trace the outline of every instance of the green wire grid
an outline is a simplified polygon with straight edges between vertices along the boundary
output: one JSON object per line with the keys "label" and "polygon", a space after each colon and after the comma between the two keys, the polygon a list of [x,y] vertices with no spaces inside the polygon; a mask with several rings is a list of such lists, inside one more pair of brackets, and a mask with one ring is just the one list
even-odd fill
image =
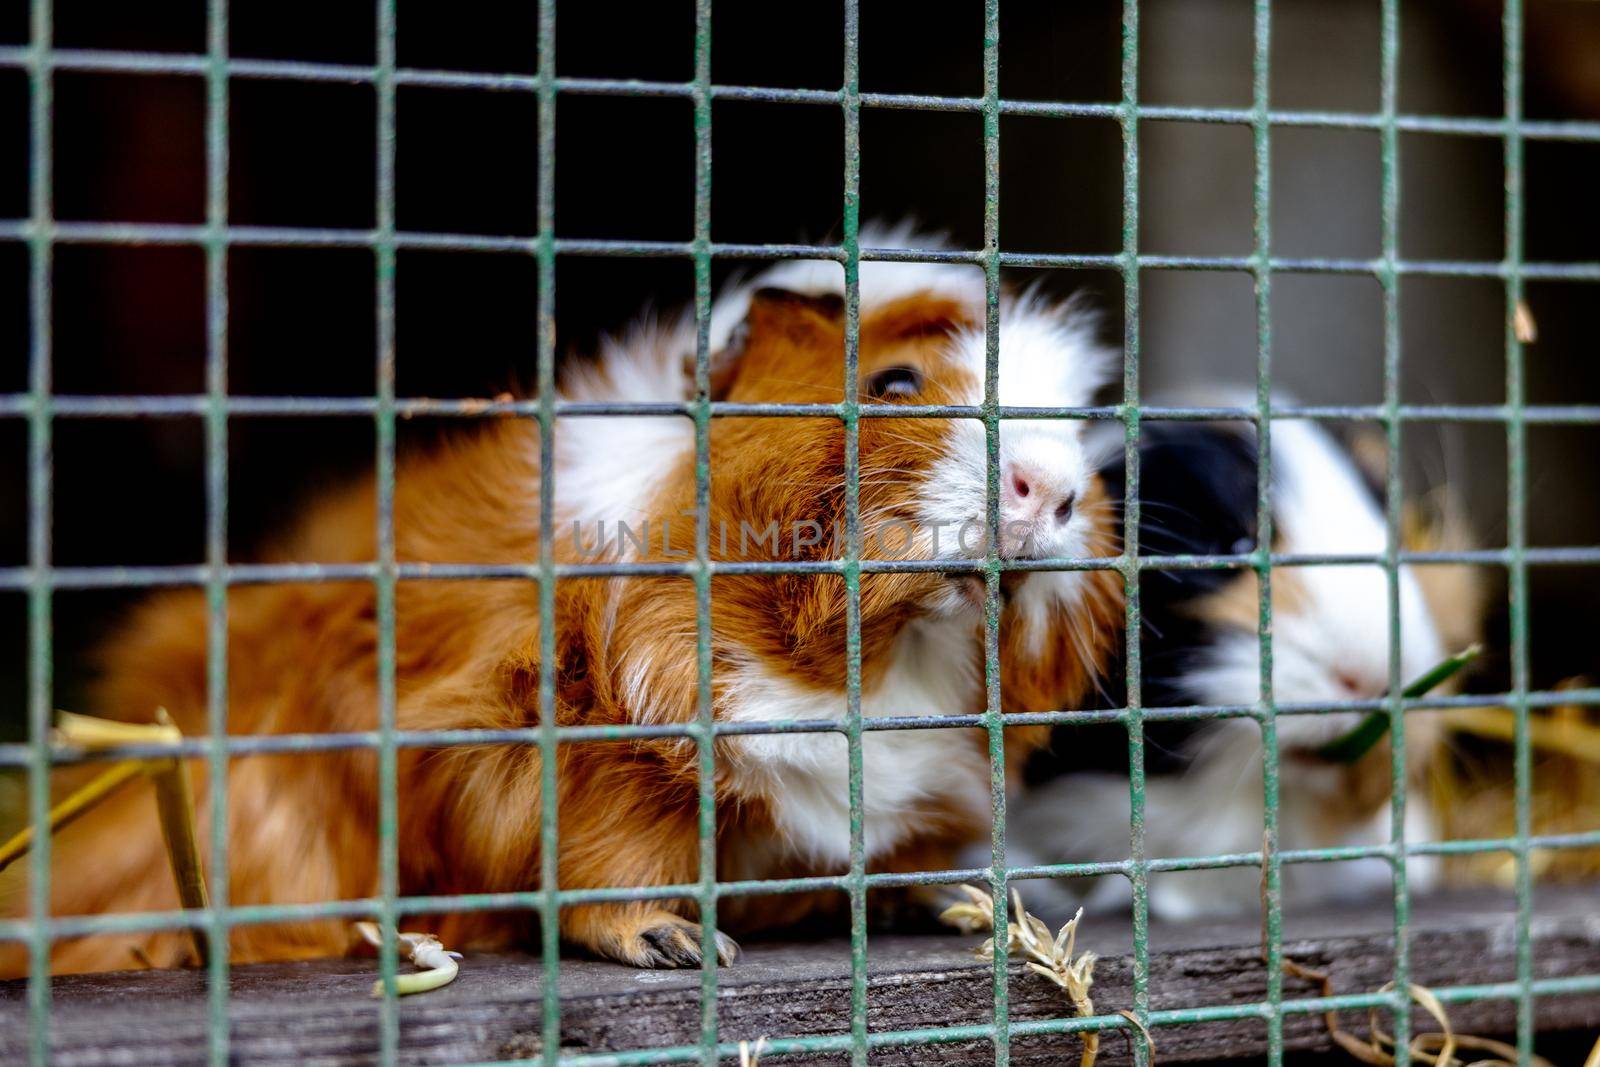
{"label": "green wire grid", "polygon": [[[376,0],[376,62],[373,66],[230,58],[227,0],[208,0],[205,55],[54,49],[51,0],[31,0],[31,45],[0,48],[0,67],[26,71],[30,96],[29,217],[0,220],[0,241],[24,242],[29,253],[30,363],[28,392],[0,395],[0,416],[29,422],[28,565],[0,569],[0,591],[25,592],[29,607],[28,743],[0,745],[0,766],[28,768],[31,819],[47,825],[52,765],[157,754],[149,745],[85,755],[52,747],[52,601],[56,590],[201,586],[208,596],[207,737],[184,739],[181,754],[208,761],[212,900],[207,909],[49,917],[50,833],[37,839],[28,886],[33,919],[0,919],[0,938],[29,944],[30,1061],[46,1064],[50,1049],[49,946],[59,937],[201,928],[211,935],[208,1005],[211,1062],[229,1062],[229,929],[252,924],[378,915],[382,932],[379,1060],[393,1064],[401,1051],[395,929],[403,916],[441,912],[521,908],[541,914],[541,1060],[547,1064],[717,1063],[738,1050],[718,1034],[715,916],[721,898],[829,889],[850,896],[851,988],[848,1032],[770,1041],[770,1053],[847,1052],[860,1065],[874,1048],[987,1040],[1005,1065],[1013,1038],[1129,1027],[1123,1016],[1011,1020],[1005,960],[995,960],[990,1023],[877,1033],[868,1029],[866,896],[870,889],[983,881],[993,891],[995,926],[1005,925],[1009,882],[1040,877],[1123,875],[1133,885],[1133,1017],[1147,1027],[1255,1018],[1266,1024],[1269,1063],[1282,1062],[1284,1016],[1338,1009],[1387,1008],[1406,1064],[1409,904],[1407,858],[1509,851],[1516,861],[1516,980],[1433,989],[1445,1004],[1495,998],[1516,1002],[1518,1059],[1531,1060],[1537,997],[1600,992],[1600,974],[1554,979],[1533,978],[1531,850],[1600,846],[1600,833],[1532,834],[1529,710],[1564,703],[1600,703],[1600,687],[1556,693],[1529,691],[1527,567],[1600,564],[1600,545],[1533,549],[1526,544],[1526,427],[1600,424],[1600,405],[1527,405],[1514,318],[1526,280],[1600,282],[1600,262],[1523,261],[1523,142],[1533,139],[1600,143],[1600,123],[1522,119],[1522,3],[1504,0],[1504,116],[1459,118],[1398,113],[1399,0],[1382,0],[1379,112],[1273,111],[1269,105],[1271,0],[1255,0],[1250,108],[1151,107],[1138,102],[1138,0],[1122,3],[1120,101],[1102,104],[1006,101],[999,93],[999,0],[984,0],[982,96],[954,97],[860,92],[858,0],[844,0],[843,85],[836,91],[716,85],[711,80],[711,0],[696,0],[694,72],[689,83],[567,78],[556,75],[556,0],[539,0],[537,74],[501,75],[403,68],[396,63],[397,0]],[[997,557],[999,421],[1058,417],[1122,423],[1127,470],[1126,544],[1137,545],[1140,425],[1145,420],[1245,419],[1264,432],[1274,419],[1369,420],[1384,424],[1391,458],[1385,490],[1386,550],[1380,555],[1306,555],[1271,552],[1271,433],[1259,432],[1258,548],[1237,555],[1004,560]],[[547,537],[535,562],[518,566],[399,564],[394,551],[395,429],[398,417],[521,418],[537,422],[542,470],[551,471],[558,418],[678,415],[693,420],[697,511],[695,560],[678,563],[555,564]],[[1404,838],[1405,732],[1392,728],[1392,832],[1387,845],[1289,851],[1277,847],[1278,716],[1385,710],[1397,728],[1407,710],[1467,706],[1502,706],[1514,711],[1516,824],[1512,837],[1416,843]],[[52,206],[52,77],[59,71],[192,75],[206,81],[206,213],[203,225],[56,222]],[[53,249],[60,244],[197,246],[206,253],[206,392],[175,396],[63,396],[52,390]],[[227,735],[227,593],[235,585],[370,580],[377,594],[379,696],[375,731],[240,737]],[[206,563],[192,566],[53,567],[51,550],[52,434],[55,419],[201,418],[206,438]],[[226,771],[238,755],[375,750],[379,761],[379,894],[367,899],[242,907],[229,904]],[[371,398],[228,395],[228,251],[258,246],[371,248],[377,273],[375,387]],[[360,565],[229,564],[226,552],[229,418],[371,416],[376,436],[377,559]],[[521,729],[405,731],[396,729],[394,599],[397,582],[468,578],[538,582],[541,637],[538,726]],[[235,78],[372,85],[377,97],[374,228],[236,227],[228,219],[229,88]],[[533,890],[442,896],[402,896],[398,876],[396,769],[399,750],[490,743],[536,745],[541,752],[541,886]],[[705,921],[698,1044],[603,1054],[563,1054],[560,1044],[559,909],[578,903],[692,897]],[[673,576],[694,582],[697,606],[697,716],[689,723],[653,726],[557,726],[554,714],[554,584],[574,576]],[[527,255],[537,264],[537,399],[487,402],[398,398],[394,387],[397,254],[408,248]],[[681,885],[563,889],[557,884],[557,754],[559,744],[648,737],[692,738],[699,754],[699,880]],[[395,221],[396,89],[402,85],[533,94],[538,102],[537,236],[402,232]],[[555,397],[555,269],[559,256],[681,258],[694,267],[695,397],[675,404],[573,403]],[[560,239],[554,234],[555,110],[561,95],[688,98],[695,118],[695,200],[690,242]],[[713,578],[727,574],[837,574],[847,589],[846,715],[836,720],[725,724],[712,716],[710,601]],[[844,560],[812,563],[709,560],[710,420],[728,416],[838,417],[845,431],[847,545]],[[847,743],[850,813],[849,871],[842,875],[730,882],[716,880],[714,746],[717,737],[786,732],[840,733]],[[711,276],[715,261],[797,258],[839,262],[846,295],[845,399],[839,404],[741,404],[709,399]],[[844,128],[843,223],[839,245],[717,243],[711,239],[712,104],[721,99],[840,107]],[[859,420],[879,417],[980,419],[988,457],[989,558],[960,562],[861,559]],[[864,840],[862,742],[869,730],[980,728],[988,734],[994,821],[989,867],[868,875]],[[856,400],[861,262],[966,262],[985,270],[985,393],[980,406],[884,406]],[[970,715],[864,718],[860,703],[860,575],[910,571],[971,572],[985,577],[985,710]],[[999,581],[1005,571],[1115,569],[1126,591],[1126,707],[1004,715],[998,666]],[[1130,854],[1124,861],[1008,866],[1005,851],[1004,728],[1008,726],[1120,723],[1129,734]],[[1008,267],[1116,270],[1124,284],[1123,402],[1079,409],[1001,407],[997,396],[1000,271]],[[860,114],[864,107],[979,113],[984,124],[985,204],[982,248],[934,251],[861,247]],[[1115,119],[1123,139],[1121,252],[1101,255],[1021,254],[1002,250],[999,213],[1000,116]],[[1139,583],[1144,570],[1251,568],[1259,578],[1260,701],[1251,704],[1147,708],[1141,702]],[[1266,999],[1254,1004],[1150,1010],[1148,882],[1153,872],[1260,866],[1266,874]],[[1148,858],[1144,838],[1144,725],[1149,722],[1253,718],[1263,731],[1264,848],[1229,855]],[[1387,569],[1391,696],[1372,701],[1278,703],[1272,692],[1271,578],[1274,567],[1377,564]],[[1140,403],[1140,277],[1143,270],[1218,270],[1250,274],[1256,292],[1257,390],[1253,407],[1156,407]],[[1249,126],[1254,141],[1253,246],[1249,256],[1155,256],[1138,251],[1139,122],[1182,121]],[[1392,868],[1396,992],[1285,998],[1283,993],[1281,865],[1383,858]],[[1406,699],[1399,695],[1399,567],[1450,562],[1505,568],[1510,578],[1512,689],[1502,694]],[[1383,290],[1383,403],[1375,405],[1274,405],[1271,398],[1271,277],[1286,272],[1374,276]],[[1270,253],[1270,138],[1275,127],[1376,130],[1381,144],[1381,253],[1376,259],[1284,258]],[[1499,422],[1508,435],[1507,548],[1457,552],[1405,552],[1401,547],[1400,431],[1407,422]],[[1400,401],[1400,291],[1404,277],[1497,277],[1505,283],[1506,404],[1411,406]],[[1399,256],[1399,132],[1424,132],[1503,140],[1505,256],[1497,262],[1406,260]],[[542,529],[553,528],[555,479],[543,477],[537,503]]]}

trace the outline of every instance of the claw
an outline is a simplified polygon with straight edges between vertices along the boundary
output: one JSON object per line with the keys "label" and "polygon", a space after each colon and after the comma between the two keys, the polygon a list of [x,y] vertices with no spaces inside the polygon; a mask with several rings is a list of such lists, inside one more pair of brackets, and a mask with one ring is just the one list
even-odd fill
{"label": "claw", "polygon": [[[627,961],[639,966],[657,968],[690,968],[701,966],[703,929],[700,924],[674,916],[666,920],[644,928],[638,934],[639,950],[627,954]],[[718,961],[722,965],[732,964],[740,953],[736,941],[717,930],[714,934]]]}
{"label": "claw", "polygon": [[646,944],[651,966],[671,968],[699,966],[701,960],[701,954],[697,938],[691,938],[687,929],[690,924],[678,924],[674,923],[648,928],[639,933],[641,940]]}

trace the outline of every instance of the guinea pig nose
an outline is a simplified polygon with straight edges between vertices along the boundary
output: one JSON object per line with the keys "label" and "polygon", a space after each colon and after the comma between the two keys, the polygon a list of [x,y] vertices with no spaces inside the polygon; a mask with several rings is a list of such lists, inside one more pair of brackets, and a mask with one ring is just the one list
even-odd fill
{"label": "guinea pig nose", "polygon": [[1075,493],[1068,492],[1056,507],[1054,512],[1056,523],[1063,524],[1069,522],[1073,514],[1075,499]]}

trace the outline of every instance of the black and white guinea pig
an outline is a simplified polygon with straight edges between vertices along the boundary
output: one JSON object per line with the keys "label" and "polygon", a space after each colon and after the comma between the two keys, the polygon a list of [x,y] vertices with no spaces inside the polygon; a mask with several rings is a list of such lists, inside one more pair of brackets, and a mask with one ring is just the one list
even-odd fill
{"label": "black and white guinea pig", "polygon": [[[1150,569],[1142,577],[1142,702],[1145,707],[1252,704],[1260,700],[1259,588],[1253,570]],[[1280,566],[1272,571],[1272,676],[1276,704],[1373,700],[1389,690],[1388,578],[1377,565]],[[1262,732],[1250,717],[1193,723],[1147,723],[1146,851],[1149,857],[1195,857],[1258,851],[1262,846],[1264,819]],[[1253,427],[1153,422],[1140,435],[1140,555],[1241,554],[1256,548],[1257,451]],[[1129,851],[1126,737],[1118,727],[1111,749],[1082,728],[1058,727],[1049,756],[1030,767],[1031,787],[1014,801],[1009,856],[1013,865],[1122,859]],[[1386,741],[1349,766],[1319,758],[1316,749],[1359,723],[1361,711],[1279,715],[1279,846],[1288,850],[1372,845],[1391,839],[1391,753]],[[1380,496],[1353,458],[1326,429],[1307,419],[1272,422],[1274,552],[1312,555],[1382,554],[1386,532]],[[1401,677],[1410,681],[1477,637],[1480,614],[1468,567],[1408,566],[1400,571]],[[1259,870],[1237,867],[1158,875],[1150,882],[1153,913],[1171,919],[1252,910],[1259,901]],[[1290,904],[1359,896],[1389,887],[1389,867],[1382,859],[1284,865],[1282,889]],[[1407,715],[1407,840],[1436,840],[1435,820],[1424,781],[1444,739],[1436,717],[1424,711]],[[1049,882],[1057,896],[1093,903],[1128,898],[1127,880],[1111,876],[1081,883]],[[1412,857],[1407,868],[1412,888],[1427,888],[1439,875],[1432,857]],[[1120,450],[1103,471],[1109,490],[1120,500],[1126,487]],[[1416,532],[1408,548],[1433,547],[1435,534]]]}

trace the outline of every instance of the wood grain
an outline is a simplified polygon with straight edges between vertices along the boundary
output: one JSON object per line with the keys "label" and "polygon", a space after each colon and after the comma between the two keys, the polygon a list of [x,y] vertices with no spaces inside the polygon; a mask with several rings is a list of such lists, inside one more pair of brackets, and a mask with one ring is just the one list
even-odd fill
{"label": "wood grain", "polygon": [[[371,1064],[377,1056],[377,1006],[368,995],[376,964],[370,958],[238,967],[233,972],[229,1013],[234,1063]],[[52,1044],[57,1065],[198,1064],[206,1060],[206,976],[199,971],[149,971],[61,978],[53,983]],[[526,1057],[540,1050],[538,957],[469,955],[455,984],[401,1003],[402,1063],[444,1064]],[[837,940],[749,944],[740,962],[720,974],[719,1010],[723,1040],[849,1032],[849,945]],[[699,1036],[698,972],[637,971],[605,962],[575,959],[562,966],[563,1046],[573,1053],[690,1044]],[[989,966],[972,955],[973,938],[884,934],[870,939],[869,1025],[873,1032],[986,1023],[992,1012]],[[1150,1002],[1155,1010],[1256,1002],[1264,997],[1265,977],[1254,920],[1152,928]],[[1416,902],[1410,930],[1413,979],[1431,987],[1501,982],[1515,977],[1515,925],[1509,896],[1477,893]],[[1286,951],[1305,964],[1330,971],[1340,994],[1375,990],[1392,976],[1392,919],[1382,907],[1285,916]],[[1600,974],[1600,896],[1591,889],[1541,890],[1532,929],[1536,977]],[[1158,1028],[1155,1035],[1162,1064],[1254,1059],[1265,1051],[1265,1021],[1253,1019]],[[1101,954],[1093,996],[1102,1012],[1131,1005],[1132,963],[1125,916],[1088,919],[1079,943]],[[879,1047],[872,1052],[873,1064],[993,1063],[986,1041],[924,1047]],[[1600,995],[1544,997],[1537,1004],[1541,1032],[1600,1028]],[[24,982],[0,983],[0,1060],[20,1061],[28,1038]],[[1012,1020],[1059,1017],[1064,1006],[1053,986],[1014,967],[1011,988]],[[1514,1003],[1497,999],[1450,1007],[1458,1030],[1501,1035],[1514,1029]],[[1076,1062],[1075,1039],[1037,1035],[1013,1041],[1013,1063]],[[1285,1017],[1285,1042],[1290,1050],[1327,1047],[1319,1017],[1301,1014]],[[1118,1034],[1102,1040],[1102,1065],[1129,1062],[1129,1044]],[[769,1057],[762,1062],[848,1062],[842,1056]],[[1315,990],[1286,978],[1285,996],[1315,996]],[[1344,1025],[1364,1029],[1364,1020],[1349,1012]]]}

